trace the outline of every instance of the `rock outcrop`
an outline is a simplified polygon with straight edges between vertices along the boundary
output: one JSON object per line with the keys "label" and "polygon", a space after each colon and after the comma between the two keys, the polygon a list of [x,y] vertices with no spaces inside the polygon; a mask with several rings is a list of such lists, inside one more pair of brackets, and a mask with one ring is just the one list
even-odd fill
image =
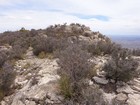
{"label": "rock outcrop", "polygon": [[56,64],[57,59],[49,60],[51,59],[39,59],[33,55],[31,51],[27,51],[29,52],[26,55],[26,56],[25,60],[21,60],[17,61],[15,66],[15,70],[17,73],[17,75],[15,81],[15,86],[16,88],[15,93],[10,96],[6,97],[5,97],[1,103],[1,105],[44,105],[55,104],[59,104],[62,97],[58,95],[59,91],[58,87],[58,83],[57,80],[59,79],[59,75],[57,75],[57,71],[58,67],[57,62]]}
{"label": "rock outcrop", "polygon": [[94,78],[93,76],[93,80],[97,83],[99,84],[106,85],[108,83],[108,82],[109,81],[104,78],[100,78],[95,76]]}

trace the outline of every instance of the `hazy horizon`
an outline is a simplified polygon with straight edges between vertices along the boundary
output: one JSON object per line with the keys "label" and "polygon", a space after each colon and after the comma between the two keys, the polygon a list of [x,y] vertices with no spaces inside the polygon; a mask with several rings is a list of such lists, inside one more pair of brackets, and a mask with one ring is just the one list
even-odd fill
{"label": "hazy horizon", "polygon": [[111,36],[112,35],[108,36],[111,40],[117,43],[122,45],[122,47],[127,48],[134,49],[138,49],[136,48],[140,49],[140,35],[113,35]]}

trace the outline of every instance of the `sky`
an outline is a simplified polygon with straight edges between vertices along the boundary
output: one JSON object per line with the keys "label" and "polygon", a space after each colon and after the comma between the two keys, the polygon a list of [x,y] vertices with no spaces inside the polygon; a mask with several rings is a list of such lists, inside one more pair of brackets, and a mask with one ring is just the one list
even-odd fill
{"label": "sky", "polygon": [[68,24],[72,23],[76,23],[85,24],[85,25],[90,27],[92,31],[98,31],[106,35],[140,35],[140,0],[0,0],[0,32],[9,31],[14,31],[19,30],[22,26],[26,29],[38,29],[42,28],[43,29],[48,27],[49,25],[60,24],[68,23]]}

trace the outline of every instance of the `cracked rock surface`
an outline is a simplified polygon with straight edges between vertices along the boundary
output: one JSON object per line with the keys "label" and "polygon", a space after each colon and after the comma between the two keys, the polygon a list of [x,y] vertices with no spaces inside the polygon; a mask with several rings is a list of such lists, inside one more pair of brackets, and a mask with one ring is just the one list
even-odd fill
{"label": "cracked rock surface", "polygon": [[2,100],[1,105],[47,105],[52,104],[54,105],[60,103],[61,96],[59,96],[58,86],[58,82],[56,81],[60,78],[57,74],[58,65],[57,64],[57,59],[55,59],[51,60],[46,58],[44,59],[40,59],[34,56],[33,55],[31,51],[27,51],[29,52],[26,55],[26,56],[25,60],[20,60],[16,62],[15,69],[17,73],[17,75],[15,81],[15,86],[18,88],[14,91],[16,92],[10,96],[5,97],[3,101]]}

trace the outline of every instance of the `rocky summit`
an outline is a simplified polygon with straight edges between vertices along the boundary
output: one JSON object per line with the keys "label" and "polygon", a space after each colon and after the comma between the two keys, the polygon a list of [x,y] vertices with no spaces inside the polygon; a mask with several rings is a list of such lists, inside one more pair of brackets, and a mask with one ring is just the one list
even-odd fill
{"label": "rocky summit", "polygon": [[[45,29],[35,30],[33,29],[30,31],[23,28],[21,30],[14,32],[5,32],[0,34],[0,68],[1,72],[0,83],[0,93],[1,105],[140,105],[140,77],[139,73],[140,67],[140,56],[133,56],[128,49],[123,48],[119,45],[114,43],[107,37],[103,35],[99,32],[94,32],[84,25],[76,24],[72,23],[72,24],[57,25],[51,26]],[[126,73],[130,73],[126,75]]]}

